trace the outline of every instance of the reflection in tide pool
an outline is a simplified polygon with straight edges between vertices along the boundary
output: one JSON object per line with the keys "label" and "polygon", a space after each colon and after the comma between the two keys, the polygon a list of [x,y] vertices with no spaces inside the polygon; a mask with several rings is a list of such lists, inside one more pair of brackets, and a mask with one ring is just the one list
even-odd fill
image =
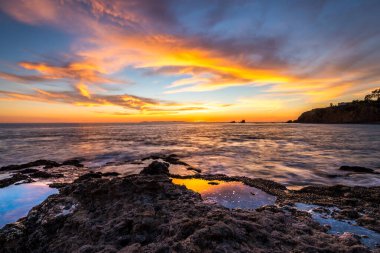
{"label": "reflection in tide pool", "polygon": [[26,216],[30,209],[44,201],[48,196],[59,192],[57,189],[51,188],[47,185],[42,183],[29,183],[31,184],[12,185],[8,187],[0,189],[0,228],[9,223],[15,222],[20,218]]}
{"label": "reflection in tide pool", "polygon": [[187,188],[196,192],[200,193],[202,197],[205,201],[215,202],[225,207],[230,208],[235,208],[254,209],[266,205],[270,205],[275,203],[276,197],[266,193],[256,188],[248,186],[240,182],[228,182],[216,180],[211,181],[200,179],[173,179],[173,184],[183,185]]}
{"label": "reflection in tide pool", "polygon": [[[305,211],[311,214],[312,218],[316,221],[321,224],[330,226],[328,233],[335,234],[343,234],[344,232],[348,232],[360,236],[362,243],[367,246],[371,248],[376,247],[380,245],[380,234],[376,232],[357,225],[354,221],[343,221],[337,220],[331,217],[331,215],[324,213],[324,214],[314,211],[321,206],[316,205],[300,203],[296,203],[296,208],[300,210]],[[331,207],[333,208],[329,208],[331,212],[335,208]]]}

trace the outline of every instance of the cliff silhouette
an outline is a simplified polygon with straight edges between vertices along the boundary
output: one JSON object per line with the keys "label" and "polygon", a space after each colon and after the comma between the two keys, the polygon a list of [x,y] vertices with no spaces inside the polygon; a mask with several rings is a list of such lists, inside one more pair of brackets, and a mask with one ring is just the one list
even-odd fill
{"label": "cliff silhouette", "polygon": [[292,122],[299,123],[380,123],[380,89],[376,90],[372,91],[372,93],[366,96],[364,100],[361,101],[357,100],[347,103],[340,103],[336,105],[331,104],[330,107],[313,109],[309,111],[302,113],[297,120]]}

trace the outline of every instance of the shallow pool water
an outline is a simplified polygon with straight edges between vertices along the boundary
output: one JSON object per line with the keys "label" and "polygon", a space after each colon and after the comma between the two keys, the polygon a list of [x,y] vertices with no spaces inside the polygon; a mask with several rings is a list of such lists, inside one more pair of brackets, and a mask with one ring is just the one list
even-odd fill
{"label": "shallow pool water", "polygon": [[47,185],[43,183],[31,183],[27,184],[15,185],[0,189],[0,228],[9,223],[15,222],[22,217],[26,216],[29,211],[35,206],[39,204],[45,200],[49,196],[53,194],[58,193],[58,189],[51,188]]}
{"label": "shallow pool water", "polygon": [[[316,212],[315,209],[321,206],[316,205],[300,203],[296,203],[296,208],[300,210],[305,211],[311,214],[312,218],[322,225],[328,225],[332,228],[327,233],[334,234],[343,234],[344,232],[348,232],[360,236],[362,243],[367,246],[373,248],[380,245],[380,234],[372,230],[356,225],[355,221],[347,220],[343,221],[332,218],[331,215],[324,213]],[[330,212],[338,208],[330,207]]]}
{"label": "shallow pool water", "polygon": [[271,205],[275,203],[276,197],[266,193],[259,189],[252,187],[246,185],[240,182],[228,182],[216,180],[211,181],[207,180],[199,179],[173,179],[173,184],[184,185],[189,189],[194,191],[200,193],[202,197],[206,202],[217,203],[225,207],[230,208],[255,209],[262,206],[267,205]]}

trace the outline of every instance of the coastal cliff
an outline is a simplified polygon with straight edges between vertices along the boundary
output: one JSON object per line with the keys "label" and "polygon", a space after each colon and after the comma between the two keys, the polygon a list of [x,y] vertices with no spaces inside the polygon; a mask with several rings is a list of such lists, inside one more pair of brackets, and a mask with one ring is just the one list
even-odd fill
{"label": "coastal cliff", "polygon": [[369,102],[361,101],[360,102],[342,103],[342,105],[326,107],[327,108],[319,108],[308,111],[301,114],[298,119],[293,122],[300,123],[380,123],[380,101],[373,101]]}

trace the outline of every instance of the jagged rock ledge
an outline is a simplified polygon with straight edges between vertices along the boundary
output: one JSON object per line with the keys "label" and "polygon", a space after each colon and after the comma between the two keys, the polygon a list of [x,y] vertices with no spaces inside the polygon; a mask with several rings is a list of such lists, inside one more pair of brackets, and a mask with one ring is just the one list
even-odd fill
{"label": "jagged rock ledge", "polygon": [[[80,177],[72,183],[62,187],[59,194],[51,196],[41,204],[31,210],[27,216],[16,223],[7,225],[0,231],[0,243],[2,252],[136,252],[311,252],[369,252],[356,238],[348,236],[334,236],[325,233],[327,229],[314,222],[308,214],[292,208],[282,208],[274,206],[263,207],[255,210],[233,210],[203,202],[200,195],[181,186],[172,183],[165,168],[154,169],[150,165],[138,175],[112,178],[105,178],[96,173],[87,174]],[[223,175],[206,175],[205,177],[227,180],[238,180],[281,196],[282,201],[303,198],[294,193],[287,191],[285,187],[270,181],[240,177],[230,178]],[[315,197],[321,189],[305,188],[305,193]],[[326,189],[323,194],[330,195]],[[341,189],[345,193],[352,191]],[[156,162],[155,167],[159,167]]]}

